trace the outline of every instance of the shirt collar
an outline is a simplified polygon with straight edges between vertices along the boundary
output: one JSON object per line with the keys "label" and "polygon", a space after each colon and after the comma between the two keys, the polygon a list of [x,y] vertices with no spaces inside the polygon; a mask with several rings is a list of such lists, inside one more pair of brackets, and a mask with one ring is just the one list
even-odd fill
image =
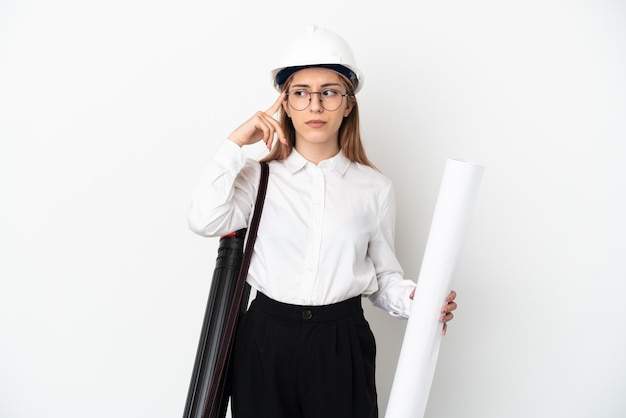
{"label": "shirt collar", "polygon": [[[338,176],[343,177],[349,168],[351,162],[344,154],[341,149],[337,154],[326,160],[320,162],[318,166],[322,168],[327,168],[336,173]],[[292,151],[285,161],[286,166],[289,172],[293,174],[302,169],[309,163],[302,155],[297,152],[295,148],[292,148]]]}

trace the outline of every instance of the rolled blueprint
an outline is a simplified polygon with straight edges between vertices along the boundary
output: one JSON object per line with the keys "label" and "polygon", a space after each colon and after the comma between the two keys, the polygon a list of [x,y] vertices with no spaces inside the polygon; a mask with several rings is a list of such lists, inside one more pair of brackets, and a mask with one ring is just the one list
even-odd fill
{"label": "rolled blueprint", "polygon": [[451,159],[447,159],[418,279],[417,286],[400,353],[385,418],[423,418],[437,362],[441,338],[442,325],[439,321],[442,307],[451,288],[456,265],[465,241],[484,167],[473,163]]}

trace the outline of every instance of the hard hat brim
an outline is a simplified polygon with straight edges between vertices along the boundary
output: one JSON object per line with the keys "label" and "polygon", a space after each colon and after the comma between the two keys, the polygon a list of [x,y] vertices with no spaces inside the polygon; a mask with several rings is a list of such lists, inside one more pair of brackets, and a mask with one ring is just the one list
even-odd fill
{"label": "hard hat brim", "polygon": [[280,91],[283,84],[292,74],[303,69],[317,67],[330,69],[339,73],[349,79],[352,83],[356,92],[359,86],[360,82],[358,75],[351,69],[345,66],[336,64],[316,64],[314,65],[306,65],[289,67],[278,69],[273,71],[274,83],[275,87]]}

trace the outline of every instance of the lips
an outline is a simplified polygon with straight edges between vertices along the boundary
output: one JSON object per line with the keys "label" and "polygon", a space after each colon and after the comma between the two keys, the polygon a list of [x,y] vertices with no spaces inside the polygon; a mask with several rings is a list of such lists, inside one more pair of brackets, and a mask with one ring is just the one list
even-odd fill
{"label": "lips", "polygon": [[313,128],[320,128],[324,126],[327,123],[321,120],[310,120],[306,122],[306,126],[307,125]]}

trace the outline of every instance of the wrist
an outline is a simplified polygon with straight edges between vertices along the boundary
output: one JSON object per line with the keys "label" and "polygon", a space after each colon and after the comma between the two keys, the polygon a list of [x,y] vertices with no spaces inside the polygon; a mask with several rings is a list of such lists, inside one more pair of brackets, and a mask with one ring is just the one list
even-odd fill
{"label": "wrist", "polygon": [[236,144],[237,146],[242,147],[243,147],[244,143],[239,140],[235,138],[229,136],[227,139]]}

